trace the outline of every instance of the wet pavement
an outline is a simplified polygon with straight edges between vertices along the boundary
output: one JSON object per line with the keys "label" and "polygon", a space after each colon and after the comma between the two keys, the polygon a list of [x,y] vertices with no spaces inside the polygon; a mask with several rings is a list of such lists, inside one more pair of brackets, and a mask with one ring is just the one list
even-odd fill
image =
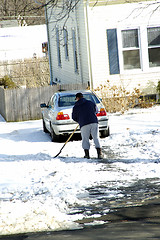
{"label": "wet pavement", "polygon": [[[118,186],[113,180],[113,185],[110,181],[100,184],[96,184],[92,187],[86,189],[89,194],[89,198],[93,200],[90,205],[78,205],[72,206],[70,214],[82,214],[85,212],[86,217],[81,220],[76,221],[83,229],[75,230],[53,231],[30,233],[25,233],[14,235],[1,235],[0,240],[24,240],[22,239],[31,240],[122,240],[153,240],[160,240],[160,178],[156,177],[157,178],[134,179],[131,184],[127,185],[125,180],[118,180],[123,182]],[[125,169],[120,169],[119,165],[113,167],[111,159],[109,164],[107,161],[103,170],[108,172],[125,172]],[[105,213],[105,209],[109,211]],[[102,160],[103,163],[106,160]],[[95,223],[97,220],[97,226]]]}
{"label": "wet pavement", "polygon": [[[149,240],[153,239],[156,240],[160,239],[160,205],[159,198],[151,200],[149,200],[140,206],[128,207],[124,207],[112,209],[107,215],[102,216],[97,220],[101,220],[106,223],[102,225],[92,226],[85,226],[85,228],[81,230],[64,231],[54,232],[33,233],[29,233],[16,235],[4,236],[0,236],[0,240],[24,240],[22,239],[31,240],[104,240],[102,239],[109,240],[125,240],[127,239],[132,240],[136,239],[141,240]],[[83,220],[79,221],[80,224],[92,223],[92,218],[88,218]]]}

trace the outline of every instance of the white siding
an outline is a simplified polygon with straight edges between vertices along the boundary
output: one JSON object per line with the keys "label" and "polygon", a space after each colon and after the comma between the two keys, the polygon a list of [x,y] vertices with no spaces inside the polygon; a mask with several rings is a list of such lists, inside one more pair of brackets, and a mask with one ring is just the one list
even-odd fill
{"label": "white siding", "polygon": [[[81,0],[74,10],[70,13],[70,17],[66,23],[65,26],[68,32],[69,43],[68,47],[69,53],[69,58],[65,59],[65,52],[63,35],[61,31],[64,26],[64,20],[56,22],[54,18],[58,10],[49,8],[47,13],[49,22],[48,27],[49,31],[48,32],[50,45],[51,73],[53,82],[64,84],[67,83],[80,83],[93,82],[93,88],[101,84],[104,84],[108,79],[112,85],[117,85],[122,84],[127,90],[131,90],[136,87],[140,87],[146,91],[146,92],[151,90],[147,87],[151,85],[155,86],[160,78],[160,67],[153,68],[149,68],[148,60],[147,41],[147,37],[146,30],[147,26],[160,26],[158,2],[150,5],[150,1],[138,3],[112,4],[107,5],[106,3],[100,6],[96,5],[92,7],[88,5],[88,2]],[[128,29],[131,28],[137,28],[140,35],[140,43],[141,65],[141,69],[136,69],[124,70],[123,66],[121,30]],[[108,52],[107,35],[106,33],[107,29],[117,29],[119,62],[120,68],[120,74],[115,74],[111,75],[109,69],[109,59]],[[73,54],[72,29],[75,29],[76,35],[76,40],[78,56],[78,73],[75,73],[74,59]],[[61,66],[58,66],[56,38],[55,27],[59,27],[61,43],[60,45],[61,61]],[[103,4],[102,0],[99,4]]]}
{"label": "white siding", "polygon": [[90,82],[90,77],[91,79],[90,73],[90,69],[89,71],[90,66],[89,59],[89,49],[88,42],[87,25],[87,8],[86,4],[82,1],[82,3],[78,9],[77,14],[77,20],[79,35],[79,47],[81,58],[81,70],[84,83],[85,82]]}
{"label": "white siding", "polygon": [[[49,22],[48,27],[49,31],[48,31],[50,46],[49,44],[51,56],[52,80],[53,82],[62,84],[71,83],[85,83],[89,81],[88,70],[88,65],[86,45],[84,22],[84,10],[82,5],[77,5],[76,9],[75,9],[70,13],[70,17],[64,25],[64,20],[56,23],[54,20],[54,13],[52,13],[51,9],[48,9],[48,13],[47,11]],[[76,35],[76,42],[78,62],[78,73],[75,72],[74,57],[73,50],[73,46],[72,31],[74,28]],[[61,64],[61,68],[58,64],[57,51],[56,38],[55,27],[59,27],[60,39]],[[68,43],[69,57],[70,58],[66,59],[65,54],[64,42],[64,38],[62,30],[65,25],[68,32]],[[80,23],[78,19],[82,19]],[[81,37],[78,36],[81,35]],[[57,14],[57,10],[56,11]]]}
{"label": "white siding", "polygon": [[[157,4],[148,5],[144,2],[139,4],[137,3],[120,4],[90,7],[88,12],[89,24],[90,45],[91,51],[92,72],[93,78],[93,82],[95,87],[109,79],[112,84],[122,84],[129,90],[133,89],[133,87],[138,87],[139,82],[141,84],[141,88],[147,88],[149,81],[153,81],[155,86],[160,78],[160,67],[152,68],[148,68],[147,64],[143,64],[142,69],[136,70],[128,70],[126,71],[122,69],[122,65],[120,62],[120,74],[110,75],[109,70],[109,66],[107,40],[106,30],[109,29],[116,28],[119,33],[121,29],[124,29],[136,27],[140,29],[142,34],[144,34],[143,38],[141,40],[141,45],[143,49],[145,42],[143,42],[146,35],[145,35],[143,31],[144,27],[146,29],[147,26],[155,26],[160,25],[159,14],[159,9],[152,11],[157,8]],[[148,56],[147,53],[142,49],[143,57],[144,61]],[[122,61],[121,56],[121,45],[118,45],[119,49],[119,53],[120,61]],[[120,42],[120,34],[117,36],[119,37],[118,41]]]}

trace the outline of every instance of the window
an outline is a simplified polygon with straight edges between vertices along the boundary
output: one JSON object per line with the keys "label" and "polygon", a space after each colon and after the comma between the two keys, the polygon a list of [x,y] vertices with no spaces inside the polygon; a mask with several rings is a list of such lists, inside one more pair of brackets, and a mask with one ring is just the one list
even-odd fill
{"label": "window", "polygon": [[132,70],[132,72],[135,70],[140,70],[146,72],[153,70],[154,72],[156,67],[160,67],[160,26],[155,26],[149,27],[143,25],[136,28],[129,29],[107,29],[108,52],[109,60],[109,66],[110,74],[114,74],[125,73],[125,70]]}
{"label": "window", "polygon": [[56,100],[56,96],[55,95],[51,97],[48,103],[49,108],[50,107],[54,107]]}
{"label": "window", "polygon": [[58,106],[61,107],[70,106],[74,106],[75,102],[76,102],[75,97],[75,95],[68,95],[66,96],[61,96],[58,101]]}
{"label": "window", "polygon": [[152,28],[148,28],[147,30],[148,42],[148,46],[149,62],[149,67],[155,67],[160,66],[160,27],[154,27]]}
{"label": "window", "polygon": [[93,94],[84,94],[84,98],[86,98],[86,99],[91,101],[95,103],[96,104],[100,103],[99,99]]}
{"label": "window", "polygon": [[69,56],[68,45],[68,32],[66,28],[63,29],[64,40],[64,44],[65,58],[67,60],[69,60]]}
{"label": "window", "polygon": [[[70,106],[74,106],[75,102],[76,102],[75,98],[75,94],[73,95],[68,95],[59,97],[58,102],[58,106],[61,107]],[[93,94],[86,94],[82,95],[88,100],[89,100],[97,104],[98,103],[100,103],[99,99]]]}
{"label": "window", "polygon": [[141,68],[140,63],[140,53],[139,44],[138,29],[133,29],[129,30],[123,30],[121,31],[122,37],[122,50],[123,60],[124,70],[131,69],[137,69]]}
{"label": "window", "polygon": [[60,45],[59,33],[59,29],[57,27],[56,30],[56,36],[57,48],[57,52],[58,62],[58,66],[62,67],[61,66],[61,58]]}
{"label": "window", "polygon": [[74,62],[75,72],[78,73],[78,57],[76,43],[76,34],[74,28],[72,31],[73,46],[73,50]]}

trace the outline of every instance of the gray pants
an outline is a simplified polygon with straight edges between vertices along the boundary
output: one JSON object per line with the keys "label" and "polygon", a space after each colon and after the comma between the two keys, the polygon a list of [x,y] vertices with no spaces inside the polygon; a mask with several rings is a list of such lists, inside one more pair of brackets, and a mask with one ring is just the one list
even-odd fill
{"label": "gray pants", "polygon": [[100,148],[99,136],[99,132],[98,125],[97,123],[94,123],[86,125],[81,128],[82,144],[82,148],[85,149],[90,149],[90,145],[89,140],[90,135],[92,136],[95,146],[95,148]]}

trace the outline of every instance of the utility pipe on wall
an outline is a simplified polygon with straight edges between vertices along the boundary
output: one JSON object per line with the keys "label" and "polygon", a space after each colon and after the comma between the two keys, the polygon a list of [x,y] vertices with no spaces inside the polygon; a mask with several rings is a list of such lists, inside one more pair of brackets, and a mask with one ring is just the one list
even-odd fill
{"label": "utility pipe on wall", "polygon": [[92,67],[91,56],[90,43],[89,28],[88,14],[89,0],[87,0],[85,4],[85,11],[86,27],[87,36],[86,34],[87,41],[88,53],[89,70],[90,86],[91,90],[93,90],[93,82]]}

